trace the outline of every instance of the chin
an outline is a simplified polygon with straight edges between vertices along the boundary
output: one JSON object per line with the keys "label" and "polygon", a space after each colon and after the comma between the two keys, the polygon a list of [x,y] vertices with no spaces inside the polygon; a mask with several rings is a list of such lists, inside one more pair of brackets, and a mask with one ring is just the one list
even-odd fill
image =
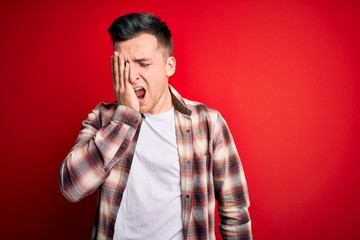
{"label": "chin", "polygon": [[148,113],[149,111],[150,110],[144,107],[140,107],[139,112],[142,113]]}

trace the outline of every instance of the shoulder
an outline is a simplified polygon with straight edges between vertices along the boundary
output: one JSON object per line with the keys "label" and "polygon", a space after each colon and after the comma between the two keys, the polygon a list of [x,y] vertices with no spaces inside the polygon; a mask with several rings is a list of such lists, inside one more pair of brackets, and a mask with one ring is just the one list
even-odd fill
{"label": "shoulder", "polygon": [[[200,102],[196,101],[190,100],[181,96],[174,88],[170,86],[170,90],[173,96],[173,101],[175,105],[175,108],[181,112],[184,113],[184,112],[189,115],[193,122],[193,124],[201,124],[201,125],[205,124],[209,126],[210,125],[215,125],[215,123],[223,122],[223,119],[219,111]],[[186,109],[186,111],[183,110]]]}
{"label": "shoulder", "polygon": [[221,115],[219,111],[211,107],[210,107],[203,103],[197,101],[189,100],[184,98],[184,102],[186,106],[190,111],[191,109],[191,118],[193,119],[206,120],[211,122],[215,122],[218,121],[219,116],[221,119]]}

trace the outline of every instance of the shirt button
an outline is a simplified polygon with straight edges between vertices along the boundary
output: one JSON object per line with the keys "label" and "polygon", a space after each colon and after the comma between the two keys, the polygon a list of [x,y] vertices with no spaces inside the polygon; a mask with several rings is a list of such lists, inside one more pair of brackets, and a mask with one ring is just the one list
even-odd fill
{"label": "shirt button", "polygon": [[186,198],[190,198],[190,196],[188,195],[186,195]]}
{"label": "shirt button", "polygon": [[189,133],[192,131],[188,130],[185,132]]}
{"label": "shirt button", "polygon": [[187,164],[190,164],[192,162],[188,161],[187,160]]}

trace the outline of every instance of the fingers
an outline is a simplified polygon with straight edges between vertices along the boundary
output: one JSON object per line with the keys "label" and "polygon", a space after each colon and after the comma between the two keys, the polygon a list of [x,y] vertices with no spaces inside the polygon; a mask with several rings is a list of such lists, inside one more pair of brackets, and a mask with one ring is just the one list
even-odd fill
{"label": "fingers", "polygon": [[126,83],[125,79],[126,81],[124,74],[125,76],[124,70],[125,72],[125,67],[124,58],[121,54],[119,57],[119,63],[118,67],[120,71],[119,78],[120,89],[124,90],[126,88],[125,81]]}
{"label": "fingers", "polygon": [[120,88],[121,90],[125,90],[131,85],[130,82],[129,78],[130,74],[130,64],[129,62],[125,62],[123,55],[119,55],[119,62],[118,66],[119,72],[119,80]]}
{"label": "fingers", "polygon": [[112,70],[113,80],[113,88],[117,103],[124,105],[130,106],[134,105],[132,104],[133,100],[135,95],[130,82],[130,63],[125,61],[125,59],[123,55],[119,54],[119,52],[115,51],[114,54],[111,59]]}
{"label": "fingers", "polygon": [[126,90],[127,86],[128,88],[130,84],[129,77],[130,69],[130,65],[127,61],[125,64],[124,77],[124,81],[123,83]]}
{"label": "fingers", "polygon": [[[129,72],[129,64],[125,62],[124,57],[121,55],[116,51],[115,50],[114,54],[111,59],[112,73],[114,88],[114,90],[119,91],[125,90],[128,82],[129,76],[128,72]],[[128,65],[127,69],[125,64],[126,65]]]}
{"label": "fingers", "polygon": [[119,90],[119,56],[118,52],[115,51],[113,56],[112,57],[111,61],[112,63],[112,72],[113,82],[114,90],[117,91]]}

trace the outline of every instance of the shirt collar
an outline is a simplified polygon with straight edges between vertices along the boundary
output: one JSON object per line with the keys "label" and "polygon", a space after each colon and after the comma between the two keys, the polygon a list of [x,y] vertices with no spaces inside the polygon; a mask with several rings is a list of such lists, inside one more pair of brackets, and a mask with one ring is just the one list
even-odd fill
{"label": "shirt collar", "polygon": [[169,85],[169,87],[171,94],[172,98],[172,102],[174,106],[175,110],[176,110],[182,113],[190,116],[192,112],[190,109],[188,109],[185,103],[183,98],[181,96],[173,87]]}

